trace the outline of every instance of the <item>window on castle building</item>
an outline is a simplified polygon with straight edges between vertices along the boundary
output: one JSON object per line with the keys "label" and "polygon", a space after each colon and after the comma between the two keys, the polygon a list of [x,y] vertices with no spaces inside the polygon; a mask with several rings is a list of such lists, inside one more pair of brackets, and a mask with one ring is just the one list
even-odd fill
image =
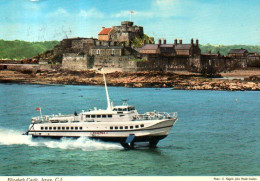
{"label": "window on castle building", "polygon": [[111,55],[115,55],[115,51],[116,50],[112,49]]}
{"label": "window on castle building", "polygon": [[98,48],[96,51],[97,56],[98,55],[100,54],[100,50]]}

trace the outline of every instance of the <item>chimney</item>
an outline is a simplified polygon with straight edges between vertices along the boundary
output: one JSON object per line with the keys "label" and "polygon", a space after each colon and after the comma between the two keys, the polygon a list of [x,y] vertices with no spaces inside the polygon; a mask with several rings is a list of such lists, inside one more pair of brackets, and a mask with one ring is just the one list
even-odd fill
{"label": "chimney", "polygon": [[177,39],[174,39],[174,44],[177,45]]}
{"label": "chimney", "polygon": [[166,44],[166,39],[164,39],[163,42],[163,44]]}
{"label": "chimney", "polygon": [[180,39],[179,42],[179,44],[182,44],[182,39]]}
{"label": "chimney", "polygon": [[161,39],[159,39],[158,42],[159,45],[161,45]]}
{"label": "chimney", "polygon": [[200,45],[199,44],[199,40],[197,38],[196,40],[196,46]]}
{"label": "chimney", "polygon": [[105,27],[102,27],[103,30]]}
{"label": "chimney", "polygon": [[192,46],[194,42],[193,41],[193,37],[191,40],[191,44]]}

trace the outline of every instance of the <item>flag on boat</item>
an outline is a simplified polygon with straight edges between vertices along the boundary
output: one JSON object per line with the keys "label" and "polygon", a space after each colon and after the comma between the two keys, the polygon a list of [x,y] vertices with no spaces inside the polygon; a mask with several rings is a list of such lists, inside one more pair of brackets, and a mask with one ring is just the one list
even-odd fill
{"label": "flag on boat", "polygon": [[130,11],[131,14],[135,13],[133,12],[135,11]]}
{"label": "flag on boat", "polygon": [[41,111],[41,108],[36,108],[36,111]]}

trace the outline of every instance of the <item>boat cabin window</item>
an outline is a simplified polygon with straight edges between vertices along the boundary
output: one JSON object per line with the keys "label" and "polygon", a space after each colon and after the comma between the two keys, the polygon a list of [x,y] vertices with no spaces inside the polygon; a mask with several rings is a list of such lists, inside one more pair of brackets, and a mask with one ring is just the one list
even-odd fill
{"label": "boat cabin window", "polygon": [[111,126],[110,129],[113,129],[113,126]]}
{"label": "boat cabin window", "polygon": [[133,129],[133,126],[130,126],[130,129]]}
{"label": "boat cabin window", "polygon": [[101,115],[97,115],[97,118],[101,118]]}
{"label": "boat cabin window", "polygon": [[135,125],[135,128],[139,128],[139,125]]}
{"label": "boat cabin window", "polygon": [[47,128],[49,127],[45,127],[45,130],[49,129]]}
{"label": "boat cabin window", "polygon": [[144,127],[144,124],[141,124],[141,127]]}
{"label": "boat cabin window", "polygon": [[115,129],[118,129],[117,125],[116,127],[115,125]]}
{"label": "boat cabin window", "polygon": [[128,129],[128,126],[125,126],[125,129]]}
{"label": "boat cabin window", "polygon": [[69,130],[69,127],[66,127],[66,130]]}
{"label": "boat cabin window", "polygon": [[86,118],[90,118],[90,115],[86,115]]}
{"label": "boat cabin window", "polygon": [[82,127],[79,127],[80,130],[82,130]]}
{"label": "boat cabin window", "polygon": [[75,130],[78,130],[78,127],[75,127]]}
{"label": "boat cabin window", "polygon": [[106,118],[106,115],[102,115],[102,118]]}
{"label": "boat cabin window", "polygon": [[127,111],[127,108],[124,108],[123,111]]}
{"label": "boat cabin window", "polygon": [[71,130],[75,129],[73,128],[75,127],[71,127]]}
{"label": "boat cabin window", "polygon": [[43,128],[45,127],[41,127],[41,130],[45,129]]}
{"label": "boat cabin window", "polygon": [[65,127],[62,127],[62,130],[65,130]]}
{"label": "boat cabin window", "polygon": [[114,108],[113,111],[117,111],[117,108]]}
{"label": "boat cabin window", "polygon": [[118,108],[118,111],[122,111],[122,109],[120,108]]}
{"label": "boat cabin window", "polygon": [[91,115],[91,118],[95,118],[95,115]]}
{"label": "boat cabin window", "polygon": [[58,127],[58,130],[60,130],[60,127]]}
{"label": "boat cabin window", "polygon": [[135,107],[128,107],[128,111],[135,110]]}
{"label": "boat cabin window", "polygon": [[123,129],[123,126],[120,126],[120,129]]}
{"label": "boat cabin window", "polygon": [[109,113],[108,118],[112,118],[112,115],[110,114]]}
{"label": "boat cabin window", "polygon": [[56,130],[56,127],[53,127],[54,130]]}
{"label": "boat cabin window", "polygon": [[49,127],[49,130],[52,130],[52,127]]}

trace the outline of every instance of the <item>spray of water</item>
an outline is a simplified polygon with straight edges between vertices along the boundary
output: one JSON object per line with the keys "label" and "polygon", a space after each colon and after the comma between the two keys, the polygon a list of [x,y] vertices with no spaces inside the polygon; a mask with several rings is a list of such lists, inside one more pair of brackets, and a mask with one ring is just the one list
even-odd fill
{"label": "spray of water", "polygon": [[119,144],[100,142],[102,141],[97,141],[91,140],[85,137],[81,137],[77,139],[67,138],[63,138],[59,140],[45,139],[34,139],[30,136],[24,135],[22,135],[22,132],[15,130],[0,128],[0,145],[21,145],[36,146],[40,146],[52,148],[67,149],[79,149],[85,151],[105,150],[109,150],[122,149],[122,148]]}

